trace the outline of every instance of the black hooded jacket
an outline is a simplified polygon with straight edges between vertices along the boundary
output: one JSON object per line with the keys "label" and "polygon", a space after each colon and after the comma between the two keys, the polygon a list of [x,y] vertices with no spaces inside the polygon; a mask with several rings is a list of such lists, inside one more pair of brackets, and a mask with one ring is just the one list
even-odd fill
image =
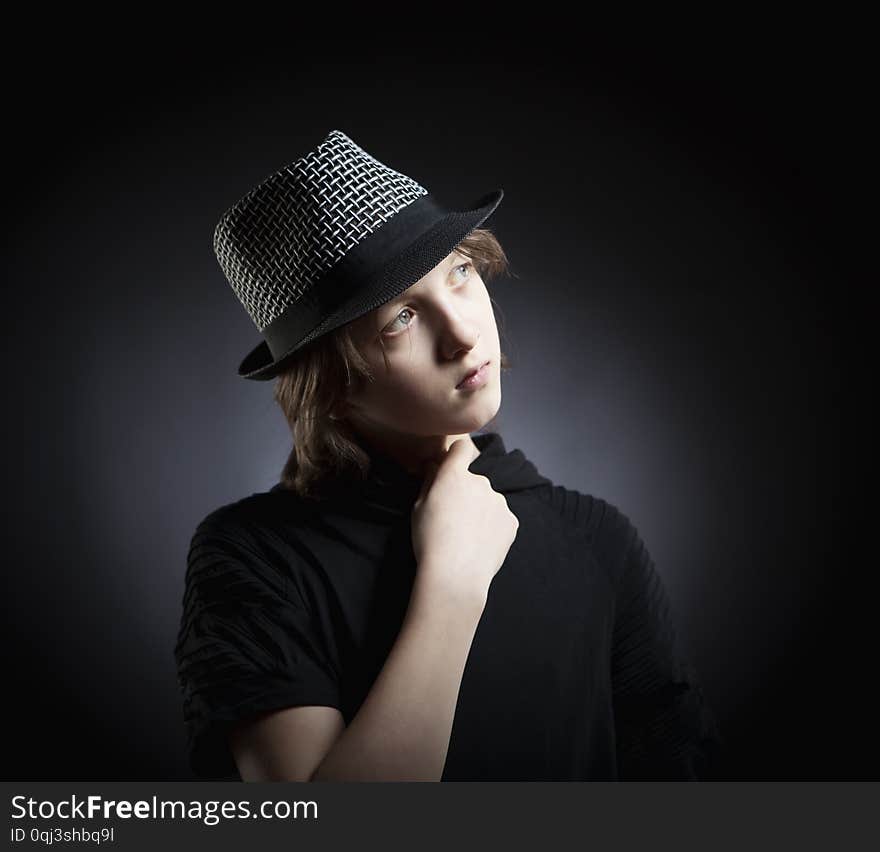
{"label": "black hooded jacket", "polygon": [[[711,777],[723,741],[676,631],[663,581],[631,521],[609,502],[552,484],[518,449],[508,452],[499,434],[489,432],[472,436],[481,453],[468,468],[487,477],[520,521],[516,538],[494,579],[464,668],[442,780],[695,780]],[[226,739],[231,723],[261,712],[299,704],[338,707],[348,725],[362,703],[396,639],[408,605],[416,568],[411,541],[410,515],[422,481],[372,448],[370,475],[364,482],[343,487],[324,501],[305,500],[278,485],[214,510],[198,526],[189,549],[181,623],[175,651],[191,767],[200,778],[240,779]]]}

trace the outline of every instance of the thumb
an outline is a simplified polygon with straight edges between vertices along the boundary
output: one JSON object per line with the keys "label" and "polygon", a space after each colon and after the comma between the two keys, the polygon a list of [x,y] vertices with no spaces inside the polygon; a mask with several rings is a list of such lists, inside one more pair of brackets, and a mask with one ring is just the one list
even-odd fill
{"label": "thumb", "polygon": [[479,456],[481,452],[470,435],[452,442],[449,448],[448,456],[455,460],[450,463],[462,465],[466,468]]}

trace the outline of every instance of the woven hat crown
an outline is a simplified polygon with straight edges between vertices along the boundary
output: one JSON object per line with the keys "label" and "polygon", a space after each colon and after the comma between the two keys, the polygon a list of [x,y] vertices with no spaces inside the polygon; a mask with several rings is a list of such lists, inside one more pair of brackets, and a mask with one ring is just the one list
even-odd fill
{"label": "woven hat crown", "polygon": [[377,160],[340,130],[332,130],[314,150],[270,175],[229,209],[215,227],[213,244],[215,255],[232,288],[260,333],[293,303],[313,305],[316,285],[348,252],[407,205],[429,192],[421,184]]}

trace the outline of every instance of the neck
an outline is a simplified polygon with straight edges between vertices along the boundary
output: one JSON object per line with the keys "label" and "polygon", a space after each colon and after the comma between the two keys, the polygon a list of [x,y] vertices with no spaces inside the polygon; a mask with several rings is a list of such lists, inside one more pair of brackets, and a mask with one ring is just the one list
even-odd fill
{"label": "neck", "polygon": [[424,467],[427,461],[440,461],[453,442],[461,438],[469,438],[469,433],[449,435],[415,435],[407,433],[369,430],[359,426],[353,428],[359,440],[363,442],[366,449],[374,449],[393,459],[409,473],[420,476],[424,475]]}

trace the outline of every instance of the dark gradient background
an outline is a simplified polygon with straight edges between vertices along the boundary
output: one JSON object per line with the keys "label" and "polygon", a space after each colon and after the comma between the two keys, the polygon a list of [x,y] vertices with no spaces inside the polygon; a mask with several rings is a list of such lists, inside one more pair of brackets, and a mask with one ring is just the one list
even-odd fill
{"label": "dark gradient background", "polygon": [[[235,370],[259,336],[212,256],[212,230],[221,213],[260,179],[309,150],[335,127],[454,206],[502,186],[507,195],[489,224],[509,254],[512,275],[491,285],[513,371],[505,375],[498,428],[509,449],[520,448],[555,482],[606,498],[633,519],[667,584],[679,624],[729,746],[725,779],[834,779],[876,777],[877,747],[861,733],[872,719],[860,683],[859,638],[840,607],[854,580],[843,551],[842,423],[841,282],[826,238],[837,214],[828,200],[839,172],[828,145],[846,107],[820,56],[771,44],[680,53],[581,55],[574,44],[558,51],[470,49],[450,32],[439,45],[384,55],[352,44],[331,59],[325,45],[288,51],[284,60],[194,55],[188,47],[118,48],[59,56],[8,97],[16,131],[7,138],[6,359],[7,717],[4,775],[13,780],[172,780],[189,778],[173,656],[189,539],[198,520],[214,507],[273,485],[289,449],[289,435],[268,383],[241,381]],[[873,574],[860,588],[876,592]]]}

